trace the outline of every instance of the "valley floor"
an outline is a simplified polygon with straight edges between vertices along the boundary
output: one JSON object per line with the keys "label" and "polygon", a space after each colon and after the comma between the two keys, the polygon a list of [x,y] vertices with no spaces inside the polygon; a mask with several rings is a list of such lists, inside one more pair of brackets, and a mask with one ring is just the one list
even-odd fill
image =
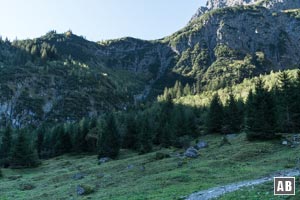
{"label": "valley floor", "polygon": [[[94,199],[109,200],[113,199],[120,200],[139,200],[152,199],[163,200],[180,199],[195,192],[232,183],[260,178],[281,170],[294,168],[300,152],[299,148],[291,148],[281,145],[279,141],[267,142],[247,142],[244,133],[230,138],[231,145],[220,146],[223,137],[216,135],[201,136],[201,140],[208,142],[209,147],[199,151],[200,156],[196,159],[182,159],[178,154],[184,151],[179,149],[158,149],[152,153],[141,155],[123,149],[118,160],[98,165],[96,156],[85,155],[77,156],[67,155],[44,161],[40,167],[33,169],[12,170],[7,168],[3,170],[4,177],[0,180],[0,200],[4,200],[67,199]],[[254,188],[247,188],[219,197],[223,200],[232,199],[284,199],[273,195],[273,184],[268,183]],[[92,188],[96,191],[86,196],[78,196],[76,189],[78,185]],[[171,157],[156,161],[156,152],[169,153]],[[184,163],[181,167],[177,163]]]}

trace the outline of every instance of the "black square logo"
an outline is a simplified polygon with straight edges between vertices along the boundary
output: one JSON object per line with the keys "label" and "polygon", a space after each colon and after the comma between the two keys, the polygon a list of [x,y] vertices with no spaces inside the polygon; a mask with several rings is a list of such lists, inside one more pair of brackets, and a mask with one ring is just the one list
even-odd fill
{"label": "black square logo", "polygon": [[295,195],[295,177],[274,177],[274,195]]}

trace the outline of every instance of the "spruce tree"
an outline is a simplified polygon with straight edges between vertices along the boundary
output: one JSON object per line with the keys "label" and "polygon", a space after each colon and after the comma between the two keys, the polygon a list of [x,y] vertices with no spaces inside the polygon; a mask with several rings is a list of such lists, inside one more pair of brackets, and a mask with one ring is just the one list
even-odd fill
{"label": "spruce tree", "polygon": [[72,128],[76,129],[74,131],[75,138],[74,136],[74,147],[73,147],[76,152],[87,152],[89,148],[88,149],[88,144],[86,138],[89,131],[89,121],[85,118],[83,118],[79,123],[79,125],[76,125]]}
{"label": "spruce tree", "polygon": [[115,158],[118,156],[120,148],[120,143],[119,132],[116,123],[115,118],[113,114],[109,114],[106,119],[103,128],[100,138],[99,142],[98,151],[98,157],[108,157]]}
{"label": "spruce tree", "polygon": [[208,133],[220,133],[222,129],[223,121],[223,106],[220,99],[218,94],[215,94],[212,99],[209,109],[207,119],[206,126]]}
{"label": "spruce tree", "polygon": [[243,118],[241,112],[238,107],[238,104],[233,95],[234,94],[230,94],[225,107],[224,110],[224,127],[226,127],[228,133],[233,132],[240,132]]}
{"label": "spruce tree", "polygon": [[44,135],[45,129],[42,127],[41,127],[37,129],[37,136],[36,145],[37,151],[39,158],[42,158],[42,154],[44,139]]}
{"label": "spruce tree", "polygon": [[183,90],[183,94],[186,96],[191,95],[191,88],[189,84],[186,84]]}
{"label": "spruce tree", "polygon": [[282,132],[292,132],[293,125],[291,116],[292,110],[291,111],[292,103],[292,87],[291,78],[288,72],[284,71],[279,74],[279,89],[278,96],[276,97],[278,100],[277,106],[278,108],[278,123],[280,128]]}
{"label": "spruce tree", "polygon": [[138,134],[136,121],[135,120],[134,114],[130,113],[127,118],[126,123],[125,134],[123,142],[123,147],[125,148],[132,149],[136,149],[137,147]]}
{"label": "spruce tree", "polygon": [[139,116],[141,117],[140,130],[139,134],[138,143],[140,153],[147,153],[151,151],[152,149],[152,131],[149,119],[147,116]]}
{"label": "spruce tree", "polygon": [[11,161],[10,163],[12,167],[34,167],[38,165],[38,158],[36,150],[33,147],[30,143],[26,135],[26,130],[25,132],[24,130],[19,132],[17,138],[16,142],[12,151]]}
{"label": "spruce tree", "polygon": [[292,114],[291,119],[293,126],[293,131],[296,132],[300,132],[300,70],[298,70],[297,73],[296,79],[294,84],[292,93],[291,98],[291,108]]}
{"label": "spruce tree", "polygon": [[11,126],[7,126],[4,131],[1,143],[0,150],[0,166],[5,166],[5,167],[9,165],[10,153],[11,153],[12,143],[12,130]]}
{"label": "spruce tree", "polygon": [[252,99],[248,98],[249,103],[247,101],[248,109],[248,113],[247,136],[249,140],[253,140],[257,139],[262,140],[272,139],[275,138],[276,119],[275,106],[274,101],[270,92],[268,92],[264,87],[264,82],[260,77],[256,83],[255,90],[256,93],[251,97]]}

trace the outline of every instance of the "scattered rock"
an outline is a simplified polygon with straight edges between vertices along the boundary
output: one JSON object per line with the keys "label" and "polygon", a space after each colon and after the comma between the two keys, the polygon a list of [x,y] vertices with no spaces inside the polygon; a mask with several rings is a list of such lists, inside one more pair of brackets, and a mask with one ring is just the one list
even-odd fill
{"label": "scattered rock", "polygon": [[186,165],[186,162],[182,160],[180,160],[177,164],[178,169],[179,168],[183,166],[185,163]]}
{"label": "scattered rock", "polygon": [[133,169],[134,167],[135,166],[131,164],[129,165],[128,165],[126,169],[129,170]]}
{"label": "scattered rock", "polygon": [[282,141],[282,145],[288,145],[288,141],[284,140],[286,141]]}
{"label": "scattered rock", "polygon": [[106,175],[104,173],[100,173],[98,174],[97,175],[98,178],[102,178]]}
{"label": "scattered rock", "polygon": [[32,184],[28,183],[23,183],[19,185],[20,190],[24,191],[27,190],[31,190],[35,188],[36,187]]}
{"label": "scattered rock", "polygon": [[197,149],[194,148],[194,147],[190,147],[185,151],[184,156],[191,158],[197,158],[198,157],[198,153]]}
{"label": "scattered rock", "polygon": [[171,157],[170,156],[169,154],[160,152],[157,152],[155,156],[155,160],[161,160],[167,158]]}
{"label": "scattered rock", "polygon": [[99,159],[99,164],[102,164],[110,161],[112,159],[108,157],[104,157]]}
{"label": "scattered rock", "polygon": [[237,134],[227,134],[226,136],[228,140],[229,140],[233,139],[237,137]]}
{"label": "scattered rock", "polygon": [[208,143],[204,141],[201,141],[197,143],[194,147],[195,149],[199,150],[205,148],[209,147],[208,146]]}
{"label": "scattered rock", "polygon": [[77,190],[77,195],[84,195],[85,193],[85,189],[83,187],[79,186],[77,186],[76,192]]}
{"label": "scattered rock", "polygon": [[81,173],[78,173],[74,175],[73,174],[72,179],[77,180],[83,179],[85,176],[85,175]]}
{"label": "scattered rock", "polygon": [[77,195],[82,196],[82,195],[86,195],[90,194],[94,192],[94,190],[91,186],[83,185],[78,185],[76,189]]}
{"label": "scattered rock", "polygon": [[143,164],[140,168],[141,171],[145,171],[145,166]]}

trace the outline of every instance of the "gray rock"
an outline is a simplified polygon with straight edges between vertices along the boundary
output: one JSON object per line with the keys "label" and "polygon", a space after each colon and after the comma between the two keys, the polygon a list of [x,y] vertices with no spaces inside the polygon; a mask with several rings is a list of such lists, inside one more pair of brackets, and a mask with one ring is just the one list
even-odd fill
{"label": "gray rock", "polygon": [[194,148],[194,147],[190,147],[185,151],[184,156],[191,158],[197,158],[198,157],[198,153],[197,149]]}
{"label": "gray rock", "polygon": [[129,165],[128,165],[126,169],[129,170],[133,169],[134,167],[135,166],[131,164]]}
{"label": "gray rock", "polygon": [[94,188],[88,185],[78,185],[76,189],[77,195],[81,196],[84,195],[88,195],[94,192],[95,191]]}
{"label": "gray rock", "polygon": [[98,178],[102,178],[106,176],[105,175],[104,173],[101,173],[97,174],[97,176]]}
{"label": "gray rock", "polygon": [[36,187],[32,184],[30,183],[24,183],[20,184],[19,188],[20,186],[20,190],[24,191],[27,190],[32,190]]}
{"label": "gray rock", "polygon": [[222,8],[240,6],[258,5],[264,7],[273,11],[277,11],[289,9],[295,9],[300,7],[300,1],[292,0],[242,0],[207,0],[206,7],[201,7],[197,10],[196,14],[192,17],[191,21],[195,20],[196,19],[206,13],[213,10]]}
{"label": "gray rock", "polygon": [[205,148],[209,147],[208,146],[208,143],[204,141],[202,141],[198,142],[195,146],[194,145],[195,149],[199,150]]}
{"label": "gray rock", "polygon": [[102,164],[110,161],[112,159],[108,157],[104,157],[99,159],[99,164]]}
{"label": "gray rock", "polygon": [[74,175],[73,174],[72,179],[77,180],[83,179],[85,176],[85,175],[81,173],[78,173]]}
{"label": "gray rock", "polygon": [[282,145],[288,145],[288,141],[284,140],[286,141],[282,141]]}
{"label": "gray rock", "polygon": [[237,136],[237,134],[228,134],[226,135],[227,139],[229,139],[230,140],[236,138]]}
{"label": "gray rock", "polygon": [[85,190],[82,186],[78,185],[76,189],[77,195],[79,195],[80,196],[85,194]]}

